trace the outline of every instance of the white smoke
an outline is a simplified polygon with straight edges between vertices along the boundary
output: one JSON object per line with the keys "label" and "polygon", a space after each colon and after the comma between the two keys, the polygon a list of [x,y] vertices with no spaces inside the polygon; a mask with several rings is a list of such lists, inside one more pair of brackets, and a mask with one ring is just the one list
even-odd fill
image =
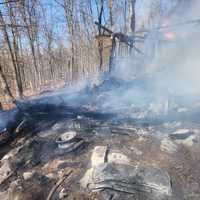
{"label": "white smoke", "polygon": [[[143,48],[144,52],[155,51],[154,57],[150,60],[148,56],[141,56],[140,63],[137,62],[137,58],[133,55],[125,61],[117,62],[115,74],[118,78],[127,79],[141,78],[146,79],[146,85],[148,85],[148,89],[141,87],[139,88],[133,87],[123,91],[118,92],[116,91],[110,96],[105,105],[114,107],[123,104],[133,104],[139,107],[147,108],[147,102],[151,108],[156,107],[160,107],[162,111],[166,111],[169,104],[169,99],[176,97],[190,97],[191,100],[194,96],[200,96],[200,58],[199,54],[200,50],[200,41],[199,37],[200,31],[200,23],[183,23],[188,21],[200,19],[200,15],[199,11],[200,7],[200,1],[193,0],[192,3],[180,6],[177,6],[177,12],[175,8],[178,1],[168,0],[164,1],[154,1],[153,7],[151,6],[152,1],[142,0],[137,6],[136,12],[137,28],[138,30],[144,28],[151,30],[146,40]],[[160,11],[159,13],[154,15],[155,19],[151,18],[151,24],[149,21],[149,16],[157,10],[156,2],[162,2],[162,5],[159,5]],[[160,26],[165,26],[165,22],[166,20],[169,27],[168,29],[155,29]],[[172,38],[164,37],[168,32]],[[175,9],[172,15],[168,15],[172,9]],[[167,8],[166,13],[162,13],[164,8]],[[181,27],[177,24],[181,23],[182,23]],[[178,26],[173,26],[175,23]]]}
{"label": "white smoke", "polygon": [[[68,88],[69,95],[66,95],[66,89],[59,91],[59,95],[63,97],[58,100],[73,106],[80,106],[92,103],[101,109],[106,112],[115,111],[133,113],[138,109],[140,115],[141,111],[145,111],[143,116],[148,115],[150,111],[154,114],[167,114],[169,107],[171,107],[171,100],[178,96],[182,98],[189,97],[192,99],[196,96],[200,97],[200,58],[199,54],[200,50],[200,42],[199,38],[200,28],[200,24],[185,24],[181,26],[173,26],[167,29],[155,29],[159,26],[164,25],[166,19],[169,26],[189,20],[200,19],[200,15],[198,11],[200,8],[200,2],[195,3],[192,8],[180,10],[176,12],[174,10],[173,15],[169,15],[171,9],[175,7],[178,0],[159,0],[154,1],[146,0],[142,0],[136,7],[137,30],[145,28],[150,30],[147,37],[142,50],[146,55],[134,54],[126,59],[120,60],[116,60],[116,67],[113,75],[118,78],[116,79],[120,84],[120,79],[125,79],[120,87],[113,85],[112,79],[108,80],[109,88],[107,84],[95,83],[100,81],[96,77],[93,85],[96,87],[98,96],[95,94],[91,94],[91,90],[86,88],[91,80],[83,82],[71,90]],[[167,39],[164,35],[169,32],[172,37],[171,40],[163,41]],[[160,6],[156,6],[155,2],[163,2]],[[159,8],[159,13],[152,15]],[[173,108],[177,106],[175,101]],[[153,7],[151,6],[151,2],[154,2]],[[103,92],[100,90],[105,86]],[[54,102],[58,102],[57,97]],[[79,91],[83,88],[83,92]],[[163,13],[165,9],[166,13]],[[70,93],[73,90],[73,94]]]}
{"label": "white smoke", "polygon": [[[171,43],[164,43],[159,49],[149,67],[149,71],[155,79],[154,85],[156,88],[160,88],[160,90],[164,90],[174,94],[175,95],[200,95],[200,79],[199,75],[200,71],[200,59],[199,55],[200,49],[200,42],[199,38],[200,28],[200,23],[188,24],[187,23],[180,26],[175,27],[171,29],[162,32],[170,31],[174,34],[174,38]],[[181,23],[188,20],[193,20],[200,19],[200,15],[197,11],[200,7],[200,2],[197,2],[186,14],[185,12],[185,17],[176,15],[173,15],[170,19],[171,25]]]}

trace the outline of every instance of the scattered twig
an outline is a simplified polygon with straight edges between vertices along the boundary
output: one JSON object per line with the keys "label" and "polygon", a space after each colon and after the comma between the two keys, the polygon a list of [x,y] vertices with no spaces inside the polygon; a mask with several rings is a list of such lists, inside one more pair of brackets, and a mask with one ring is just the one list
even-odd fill
{"label": "scattered twig", "polygon": [[0,2],[0,6],[1,5],[12,3],[16,3],[20,1],[18,0],[7,0],[9,1]]}
{"label": "scattered twig", "polygon": [[14,172],[11,172],[0,184],[1,185],[5,183],[12,175],[13,177]]}
{"label": "scattered twig", "polygon": [[137,53],[144,55],[146,55],[136,47],[133,45],[133,47]]}
{"label": "scattered twig", "polygon": [[72,174],[73,170],[71,170],[61,178],[51,190],[46,200],[51,200],[51,199],[58,188],[68,177]]}
{"label": "scattered twig", "polygon": [[16,128],[15,131],[15,133],[19,133],[20,132],[20,128],[25,124],[26,120],[27,119],[23,119]]}
{"label": "scattered twig", "polygon": [[28,26],[16,24],[0,24],[0,27],[12,27],[10,28],[14,27],[25,28],[29,27]]}
{"label": "scattered twig", "polygon": [[[95,25],[100,26],[100,28],[101,28],[109,34],[102,34],[95,37],[101,36],[110,37],[113,35],[114,35],[118,38],[120,38],[122,36],[126,38],[127,42],[132,41],[131,42],[135,40],[136,38],[139,39],[144,40],[145,38],[144,36],[136,35],[131,36],[129,35],[124,34],[120,32],[118,33],[114,33],[113,31],[106,27],[102,25],[97,22],[95,22]],[[124,41],[125,42],[126,44],[126,41]]]}

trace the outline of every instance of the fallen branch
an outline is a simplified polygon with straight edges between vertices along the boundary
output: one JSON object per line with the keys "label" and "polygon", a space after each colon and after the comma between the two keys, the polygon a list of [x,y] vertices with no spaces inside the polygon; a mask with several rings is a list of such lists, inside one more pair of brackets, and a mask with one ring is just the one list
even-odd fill
{"label": "fallen branch", "polygon": [[17,133],[21,132],[20,131],[21,127],[23,127],[23,126],[26,122],[28,120],[24,119],[23,119],[16,128],[14,132]]}
{"label": "fallen branch", "polygon": [[[110,38],[111,37],[113,42],[111,43],[115,43],[115,38],[116,38],[121,42],[126,44],[132,48],[134,48],[134,49],[136,52],[144,55],[145,54],[141,51],[136,47],[135,47],[134,43],[139,42],[139,43],[144,42],[145,37],[136,35],[127,35],[123,33],[119,32],[116,33],[106,27],[102,25],[97,22],[95,22],[96,25],[101,28],[109,34],[103,34],[102,36],[106,36],[107,38],[110,34]],[[111,71],[112,59],[113,56],[112,55],[110,59],[109,69],[111,69],[108,71]],[[112,47],[111,54],[115,53],[114,52],[114,49]],[[100,34],[99,36],[96,36],[97,38],[101,36]]]}
{"label": "fallen branch", "polygon": [[12,27],[10,28],[14,27],[25,28],[29,27],[28,26],[16,24],[0,24],[0,27]]}
{"label": "fallen branch", "polygon": [[60,185],[72,174],[73,170],[71,170],[61,178],[51,190],[47,198],[47,200],[51,200],[54,194]]}
{"label": "fallen branch", "polygon": [[95,25],[99,26],[101,28],[109,34],[104,34],[102,35],[108,37],[108,36],[112,37],[110,36],[115,36],[117,38],[122,42],[127,43],[131,43],[135,41],[135,39],[139,39],[143,40],[146,39],[142,36],[136,35],[127,35],[123,33],[120,32],[116,33],[104,26],[99,24],[98,22],[95,22]]}
{"label": "fallen branch", "polygon": [[12,3],[16,3],[20,1],[18,0],[10,0],[8,1],[0,2],[0,6],[1,5]]}
{"label": "fallen branch", "polygon": [[12,175],[13,177],[14,172],[11,172],[0,184],[1,185],[5,183]]}

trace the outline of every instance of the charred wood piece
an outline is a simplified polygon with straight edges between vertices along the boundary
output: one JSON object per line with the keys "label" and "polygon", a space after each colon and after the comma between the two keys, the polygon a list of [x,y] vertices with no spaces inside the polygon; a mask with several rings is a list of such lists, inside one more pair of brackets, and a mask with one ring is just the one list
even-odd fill
{"label": "charred wood piece", "polygon": [[16,102],[16,104],[20,110],[21,113],[28,119],[34,120],[34,119],[38,120],[43,119],[48,119],[52,118],[55,119],[55,117],[59,117],[75,119],[78,117],[76,116],[82,116],[95,119],[102,120],[107,120],[117,116],[115,115],[117,114],[109,113],[103,113],[96,111],[91,111],[86,108],[82,107],[77,107],[69,106],[65,104],[57,105],[48,103],[41,103],[40,101],[34,100],[36,101],[26,101]]}
{"label": "charred wood piece", "polygon": [[111,132],[115,134],[131,135],[136,135],[137,137],[137,130],[135,128],[131,128],[119,127],[111,127]]}
{"label": "charred wood piece", "polygon": [[15,138],[17,133],[21,130],[22,127],[25,122],[23,122],[23,116],[19,110],[15,109],[14,110],[1,112],[0,115],[0,119],[2,119],[2,124],[0,120],[0,145],[6,144],[6,143],[10,141],[14,138]]}
{"label": "charred wood piece", "polygon": [[53,196],[56,191],[60,186],[62,183],[63,185],[63,183],[73,172],[73,170],[71,170],[61,178],[51,190],[46,200],[51,200]]}
{"label": "charred wood piece", "polygon": [[131,45],[132,43],[141,41],[142,42],[145,38],[145,37],[137,35],[130,36],[120,32],[114,33],[113,31],[102,25],[97,22],[95,22],[95,24],[104,30],[108,33],[107,35],[105,34],[102,35],[105,36],[109,36],[109,34],[112,39],[113,37],[117,38],[120,42],[126,43],[127,45]]}
{"label": "charred wood piece", "polygon": [[20,1],[18,0],[7,0],[9,1],[0,2],[0,6],[1,5],[12,3],[16,3]]}

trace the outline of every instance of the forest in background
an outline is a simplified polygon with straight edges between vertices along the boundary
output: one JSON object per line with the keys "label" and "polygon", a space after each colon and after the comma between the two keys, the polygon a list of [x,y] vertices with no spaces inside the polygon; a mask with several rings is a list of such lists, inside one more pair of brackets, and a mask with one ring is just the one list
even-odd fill
{"label": "forest in background", "polygon": [[[14,99],[35,94],[49,88],[53,88],[75,83],[79,80],[88,78],[103,71],[108,71],[109,58],[112,53],[112,37],[107,37],[99,26],[95,25],[95,21],[105,26],[114,32],[122,33],[126,35],[134,35],[136,31],[146,28],[150,28],[155,25],[160,25],[161,19],[167,16],[183,4],[188,4],[187,0],[153,0],[149,1],[145,0],[48,0],[6,0],[0,2],[0,95],[0,105],[4,108],[9,108],[11,103]],[[120,55],[127,56],[131,54],[130,47],[125,46],[121,51]],[[119,45],[124,46],[120,42]]]}

